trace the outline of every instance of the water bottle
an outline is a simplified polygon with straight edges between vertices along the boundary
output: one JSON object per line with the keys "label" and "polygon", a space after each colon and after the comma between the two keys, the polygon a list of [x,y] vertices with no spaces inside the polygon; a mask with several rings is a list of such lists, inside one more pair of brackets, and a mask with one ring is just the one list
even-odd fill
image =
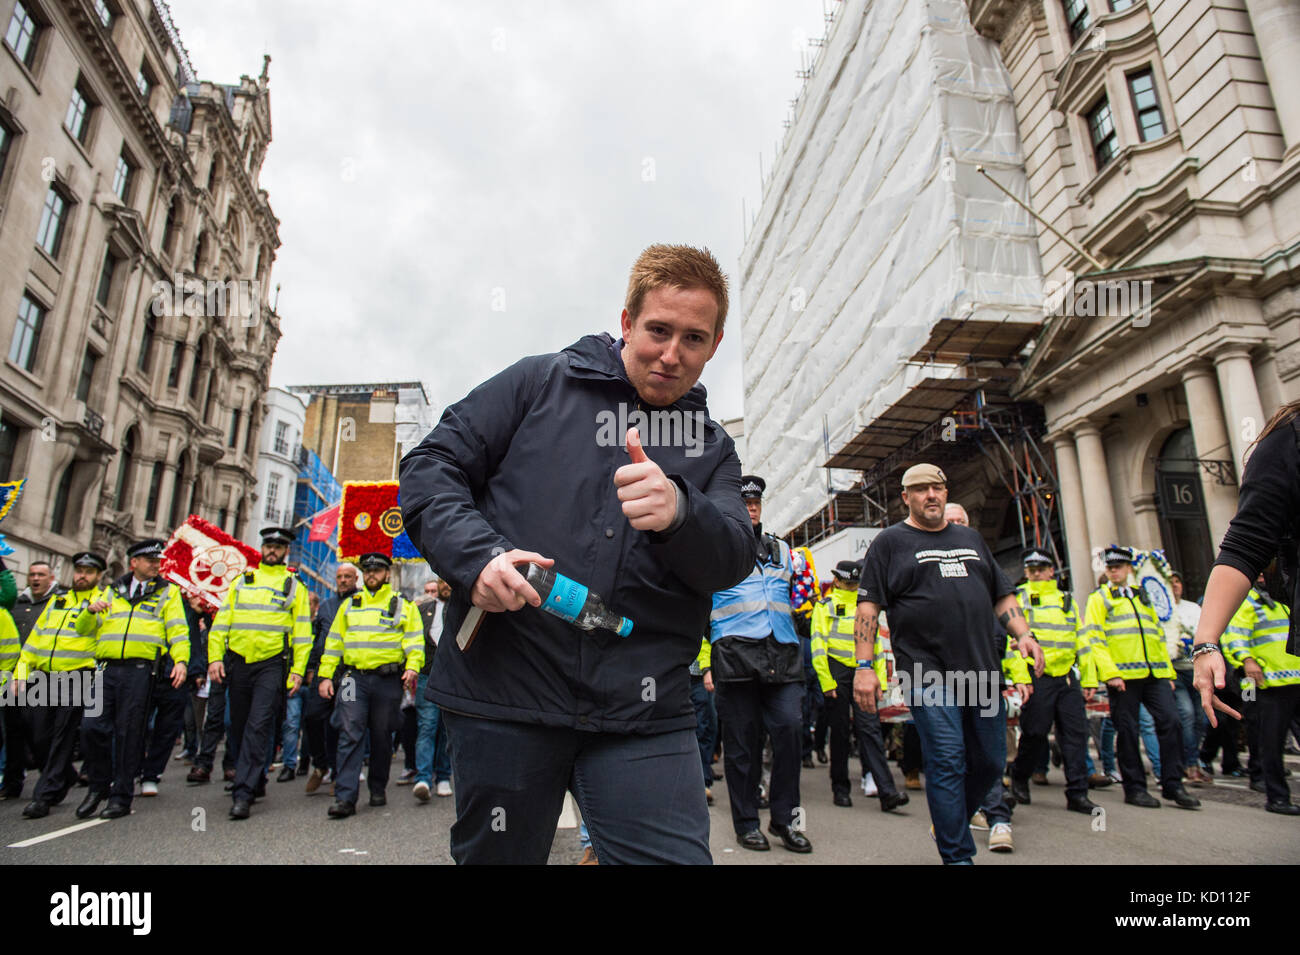
{"label": "water bottle", "polygon": [[542,609],[584,630],[607,629],[624,638],[631,633],[633,626],[632,621],[608,610],[600,596],[592,592],[585,586],[550,569],[544,568],[534,563],[528,563],[524,570],[524,576],[537,592],[542,601]]}

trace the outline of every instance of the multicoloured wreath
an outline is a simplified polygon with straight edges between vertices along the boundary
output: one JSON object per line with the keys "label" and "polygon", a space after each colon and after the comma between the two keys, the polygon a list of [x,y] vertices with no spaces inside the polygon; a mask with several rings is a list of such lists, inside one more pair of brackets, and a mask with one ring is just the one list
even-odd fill
{"label": "multicoloured wreath", "polygon": [[219,527],[195,515],[191,515],[175,531],[165,547],[159,568],[163,576],[189,591],[196,592],[214,607],[220,608],[230,584],[239,574],[260,564],[260,552],[229,535]]}
{"label": "multicoloured wreath", "polygon": [[339,528],[338,556],[340,560],[356,561],[362,554],[376,552],[386,554],[395,562],[412,562],[422,560],[403,528],[398,482],[349,482],[343,484]]}

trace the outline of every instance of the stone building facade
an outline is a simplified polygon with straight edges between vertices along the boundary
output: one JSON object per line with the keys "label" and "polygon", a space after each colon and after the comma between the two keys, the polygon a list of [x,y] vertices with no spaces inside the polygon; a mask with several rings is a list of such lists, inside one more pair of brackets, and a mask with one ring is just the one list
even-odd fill
{"label": "stone building facade", "polygon": [[163,0],[0,0],[0,136],[0,342],[9,348],[0,370],[0,479],[28,478],[22,500],[0,528],[16,548],[18,569],[35,559],[60,559],[89,546],[106,554],[115,573],[123,568],[125,546],[135,536],[166,536],[188,513],[196,513],[245,538],[254,514],[255,464],[271,360],[280,336],[280,319],[265,296],[278,239],[278,222],[258,178],[272,134],[266,57],[261,75],[227,86],[197,79]]}
{"label": "stone building facade", "polygon": [[1016,385],[1019,396],[1042,404],[1057,466],[1061,509],[1076,592],[1085,593],[1096,575],[1098,550],[1112,542],[1165,550],[1198,597],[1215,550],[1235,509],[1238,477],[1250,442],[1279,404],[1300,397],[1300,4],[1283,0],[969,0],[973,26],[996,43],[1012,79],[1032,207],[1043,220],[1037,227],[1049,313]]}

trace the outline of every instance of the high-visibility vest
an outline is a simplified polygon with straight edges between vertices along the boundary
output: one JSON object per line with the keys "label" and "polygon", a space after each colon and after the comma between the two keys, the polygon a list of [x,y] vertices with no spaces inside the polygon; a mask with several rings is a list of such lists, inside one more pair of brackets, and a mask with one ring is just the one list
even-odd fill
{"label": "high-visibility vest", "polygon": [[84,608],[109,596],[106,588],[95,588],[87,591],[71,591],[51,597],[36,620],[21,651],[14,674],[16,679],[25,680],[32,671],[62,672],[94,667],[95,661],[97,618]]}
{"label": "high-visibility vest", "polygon": [[1169,658],[1163,629],[1154,610],[1146,601],[1145,592],[1138,588],[1118,587],[1108,584],[1090,593],[1085,612],[1085,628],[1088,639],[1094,643],[1094,653],[1098,640],[1103,643],[1120,676],[1126,680],[1148,677],[1171,679],[1174,674]]}
{"label": "high-visibility vest", "polygon": [[208,663],[222,662],[227,647],[249,663],[257,663],[280,655],[287,650],[292,650],[291,674],[303,676],[312,646],[311,620],[307,588],[283,564],[272,566],[262,565],[240,576],[231,584],[222,607],[215,616],[209,636]]}
{"label": "high-visibility vest", "polygon": [[[724,637],[763,639],[771,633],[779,643],[798,644],[798,639],[793,620],[791,601],[791,586],[794,571],[790,549],[785,542],[766,534],[760,542],[759,555],[753,571],[739,584],[713,595],[713,607],[710,617],[710,641],[716,641]],[[775,553],[765,553],[769,545]]]}
{"label": "high-visibility vest", "polygon": [[387,664],[405,662],[405,669],[418,672],[423,665],[424,653],[423,627],[415,605],[405,600],[386,584],[372,594],[364,588],[341,604],[328,633],[320,664],[320,677],[331,680],[339,664],[367,670]]}
{"label": "high-visibility vest", "polygon": [[[1289,610],[1285,605],[1262,594],[1252,587],[1243,603],[1230,620],[1223,638],[1223,655],[1235,667],[1241,667],[1247,657],[1254,659],[1264,673],[1261,688],[1300,684],[1300,657],[1287,653],[1286,648],[1289,625]],[[1250,681],[1243,678],[1242,688],[1249,686]]]}
{"label": "high-visibility vest", "polygon": [[[836,688],[836,682],[830,671],[829,661],[833,660],[851,670],[857,667],[856,646],[854,638],[855,615],[858,595],[856,590],[847,590],[835,587],[829,595],[814,606],[811,625],[811,648],[812,664],[823,693]],[[873,668],[882,687],[887,683],[886,663],[878,629],[872,652]]]}
{"label": "high-visibility vest", "polygon": [[0,683],[5,682],[12,673],[18,662],[22,647],[22,642],[12,615],[7,609],[0,608]]}
{"label": "high-visibility vest", "polygon": [[145,593],[134,605],[129,598],[131,586],[129,582],[106,588],[104,597],[110,601],[108,609],[96,615],[98,628],[95,655],[98,660],[118,660],[135,659],[152,661],[164,653],[169,653],[174,663],[187,664],[189,659],[189,631],[179,588],[167,581],[156,578],[146,585]]}
{"label": "high-visibility vest", "polygon": [[1055,580],[1026,581],[1017,591],[1019,601],[1036,639],[1043,651],[1046,675],[1057,677],[1065,675],[1078,662],[1081,687],[1092,687],[1120,675],[1104,644],[1096,644],[1080,629],[1077,610],[1071,595],[1060,590]]}

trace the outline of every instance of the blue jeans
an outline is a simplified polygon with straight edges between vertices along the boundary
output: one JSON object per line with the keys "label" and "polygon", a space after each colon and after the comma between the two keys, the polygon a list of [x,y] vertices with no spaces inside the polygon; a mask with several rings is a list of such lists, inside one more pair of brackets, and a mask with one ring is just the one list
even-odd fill
{"label": "blue jeans", "polygon": [[1175,670],[1175,682],[1174,695],[1182,731],[1184,767],[1194,767],[1199,765],[1200,742],[1206,726],[1206,718],[1200,704],[1200,696],[1193,686],[1194,670]]}
{"label": "blue jeans", "polygon": [[1141,705],[1139,709],[1139,722],[1140,734],[1143,746],[1152,765],[1153,773],[1156,779],[1161,778],[1161,766],[1159,746],[1154,722],[1145,705]]}
{"label": "blue jeans", "polygon": [[300,732],[304,698],[307,688],[305,683],[295,695],[287,699],[286,712],[281,737],[284,767],[291,769],[296,769],[298,760]]}
{"label": "blue jeans", "polygon": [[430,784],[451,779],[451,767],[446,740],[446,731],[439,706],[424,697],[428,674],[420,674],[415,695],[417,714],[417,728],[415,761],[416,765],[415,782]]}
{"label": "blue jeans", "polygon": [[952,703],[921,705],[919,691],[909,707],[920,738],[926,782],[926,795],[939,853],[945,864],[969,864],[977,851],[968,826],[970,819],[1003,773],[1006,760],[1006,711],[1004,698],[997,696],[997,715],[984,716],[976,706],[958,706]]}

